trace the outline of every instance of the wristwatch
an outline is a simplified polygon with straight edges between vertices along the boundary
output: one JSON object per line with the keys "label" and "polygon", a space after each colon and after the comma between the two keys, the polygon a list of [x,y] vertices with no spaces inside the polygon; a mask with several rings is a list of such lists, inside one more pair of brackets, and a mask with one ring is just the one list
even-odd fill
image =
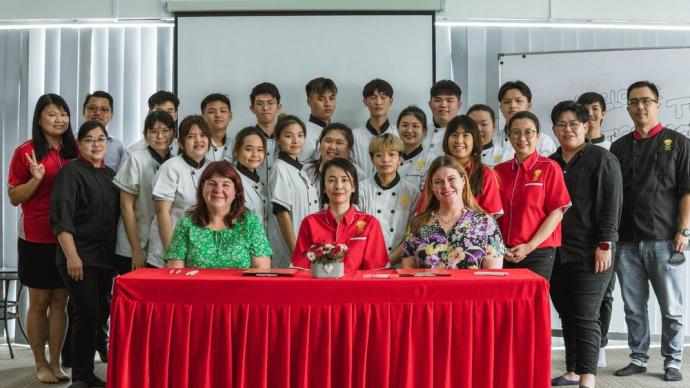
{"label": "wristwatch", "polygon": [[599,242],[598,247],[600,250],[607,251],[610,249],[611,245],[611,243],[609,242]]}
{"label": "wristwatch", "polygon": [[678,231],[678,233],[682,234],[685,237],[690,237],[690,228],[680,228]]}

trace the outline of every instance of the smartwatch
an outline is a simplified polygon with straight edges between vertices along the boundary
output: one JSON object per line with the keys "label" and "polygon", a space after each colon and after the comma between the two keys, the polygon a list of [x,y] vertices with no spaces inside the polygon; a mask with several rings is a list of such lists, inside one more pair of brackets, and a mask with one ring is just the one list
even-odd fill
{"label": "smartwatch", "polygon": [[678,234],[679,233],[685,237],[690,237],[690,228],[681,228],[678,230]]}
{"label": "smartwatch", "polygon": [[598,247],[601,250],[606,251],[610,250],[611,244],[610,242],[599,242]]}

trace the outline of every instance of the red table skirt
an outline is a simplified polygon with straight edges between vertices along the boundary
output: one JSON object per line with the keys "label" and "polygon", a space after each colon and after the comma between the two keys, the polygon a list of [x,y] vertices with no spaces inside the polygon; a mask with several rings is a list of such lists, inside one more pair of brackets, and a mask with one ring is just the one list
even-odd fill
{"label": "red table skirt", "polygon": [[243,278],[240,271],[201,270],[196,276],[172,275],[166,270],[139,270],[116,279],[112,303],[108,385],[112,387],[377,387],[550,387],[550,318],[547,281],[525,270],[510,270],[507,277],[474,276],[472,271],[458,271],[448,278],[365,279],[358,273],[339,280],[309,279],[307,271],[296,278]]}

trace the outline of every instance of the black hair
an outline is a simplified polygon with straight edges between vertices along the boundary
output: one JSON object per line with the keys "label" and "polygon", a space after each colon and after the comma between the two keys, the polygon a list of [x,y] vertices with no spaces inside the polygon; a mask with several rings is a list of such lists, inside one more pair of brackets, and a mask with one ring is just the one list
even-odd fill
{"label": "black hair", "polygon": [[602,95],[598,93],[594,92],[586,92],[579,96],[576,102],[583,105],[588,105],[596,103],[599,103],[603,111],[606,111],[606,104],[604,99]]}
{"label": "black hair", "polygon": [[635,82],[629,86],[627,90],[626,99],[629,99],[630,94],[632,90],[638,88],[642,87],[646,87],[650,89],[653,93],[655,95],[655,99],[658,100],[659,98],[659,94],[658,87],[653,83],[649,81],[645,80],[646,81],[639,81]]}
{"label": "black hair", "polygon": [[104,98],[108,100],[111,111],[115,110],[113,105],[114,103],[113,97],[108,93],[104,91],[98,90],[99,91],[95,91],[92,93],[87,95],[83,103],[83,110],[85,110],[89,100],[93,97],[100,98]]}
{"label": "black hair", "polygon": [[551,120],[553,125],[555,126],[561,115],[566,112],[572,112],[580,123],[587,123],[589,115],[587,110],[583,105],[571,100],[566,100],[558,103],[554,106],[551,112]]}
{"label": "black hair", "polygon": [[[334,131],[338,131],[342,133],[348,143],[348,148],[353,149],[354,145],[354,136],[351,128],[344,124],[339,122],[335,122],[330,124],[323,128],[319,137],[318,142],[319,145],[327,134]],[[314,171],[314,178],[319,179],[321,169],[321,165],[322,161],[320,155],[318,158],[310,162],[312,164],[315,166]]]}
{"label": "black hair", "polygon": [[483,194],[483,165],[481,159],[481,153],[483,144],[481,138],[481,134],[478,126],[475,121],[466,115],[461,115],[453,118],[448,124],[444,135],[442,147],[445,154],[452,157],[448,144],[448,140],[451,134],[456,132],[461,128],[472,136],[473,142],[473,146],[470,154],[471,168],[467,172],[469,177],[471,189],[474,195],[478,197]]}
{"label": "black hair", "polygon": [[293,115],[287,114],[281,114],[278,118],[276,123],[274,136],[277,140],[284,129],[293,124],[297,124],[301,127],[306,139],[306,127],[303,121],[297,117]]}
{"label": "black hair", "polygon": [[519,111],[513,115],[509,121],[505,130],[509,132],[513,122],[519,119],[528,119],[532,121],[535,125],[535,130],[536,128],[537,133],[540,133],[540,124],[538,119],[536,115],[529,111]]}
{"label": "black hair", "polygon": [[79,128],[77,136],[77,140],[81,141],[86,137],[87,133],[96,128],[102,129],[106,137],[108,136],[107,130],[105,128],[100,122],[93,120],[89,121],[85,121]]}
{"label": "black hair", "polygon": [[179,137],[180,153],[184,153],[186,156],[189,151],[184,149],[184,144],[185,138],[189,133],[194,125],[198,126],[201,131],[203,135],[207,137],[209,142],[209,148],[212,141],[212,134],[209,126],[207,122],[202,115],[191,115],[184,118],[180,124],[179,129]]}
{"label": "black hair", "polygon": [[274,84],[267,82],[262,82],[253,88],[250,94],[250,102],[253,106],[256,96],[263,94],[269,94],[275,99],[277,103],[280,103],[281,98],[280,93],[278,89]]}
{"label": "black hair", "polygon": [[150,96],[148,100],[148,106],[150,111],[157,105],[159,105],[169,101],[173,103],[176,110],[179,106],[180,102],[177,96],[168,91],[160,90]]}
{"label": "black hair", "polygon": [[521,94],[523,94],[527,99],[530,103],[532,99],[532,93],[528,85],[521,81],[517,80],[515,81],[509,81],[504,83],[500,88],[498,94],[498,101],[500,102],[503,98],[505,94],[508,90],[515,89],[519,90]]}
{"label": "black hair", "polygon": [[326,78],[322,77],[318,77],[308,82],[305,87],[306,94],[308,98],[313,94],[321,95],[328,91],[330,91],[337,95],[337,88],[333,80]]}
{"label": "black hair", "polygon": [[398,128],[403,117],[410,115],[414,116],[417,119],[421,122],[425,131],[427,130],[427,120],[426,115],[423,110],[418,107],[414,105],[410,105],[402,110],[398,116],[397,123]]}
{"label": "black hair", "polygon": [[432,85],[430,89],[430,97],[432,98],[441,95],[449,95],[456,96],[459,100],[462,92],[460,87],[454,82],[450,80],[440,80]]}
{"label": "black hair", "polygon": [[466,114],[468,115],[473,112],[477,111],[481,111],[488,112],[490,115],[492,122],[496,122],[496,115],[494,111],[489,105],[483,104],[475,104],[469,108]]}
{"label": "black hair", "polygon": [[364,86],[363,91],[363,98],[365,99],[371,96],[373,96],[376,91],[391,98],[392,98],[394,93],[392,85],[388,82],[382,79],[377,78],[370,81]]}
{"label": "black hair", "polygon": [[356,168],[350,160],[342,158],[336,157],[324,163],[323,170],[324,174],[321,174],[320,181],[320,201],[322,205],[329,203],[325,187],[325,173],[330,167],[337,167],[343,169],[346,173],[351,178],[353,189],[350,199],[350,205],[358,205],[359,189],[358,177]]}
{"label": "black hair", "polygon": [[[32,143],[37,161],[42,160],[49,152],[49,146],[45,135],[40,125],[40,119],[43,112],[48,106],[53,105],[67,114],[68,118],[70,117],[70,111],[66,102],[61,96],[51,93],[42,95],[37,101],[32,121]],[[62,146],[58,154],[67,159],[72,159],[77,157],[78,153],[72,128],[70,119],[66,129],[61,138]]]}
{"label": "black hair", "polygon": [[214,93],[207,95],[201,102],[200,106],[201,110],[202,115],[203,114],[205,109],[208,104],[212,102],[219,101],[227,105],[229,110],[231,111],[231,105],[228,96],[220,93]]}
{"label": "black hair", "polygon": [[144,126],[144,136],[147,130],[152,129],[156,122],[160,122],[172,130],[174,136],[175,128],[175,122],[172,116],[168,112],[164,111],[152,111],[146,115]]}
{"label": "black hair", "polygon": [[236,158],[240,150],[243,145],[244,141],[248,136],[255,135],[259,136],[262,142],[264,149],[265,153],[268,153],[267,147],[267,143],[266,139],[261,130],[253,126],[249,126],[242,129],[237,133],[233,147],[232,151],[232,155]]}

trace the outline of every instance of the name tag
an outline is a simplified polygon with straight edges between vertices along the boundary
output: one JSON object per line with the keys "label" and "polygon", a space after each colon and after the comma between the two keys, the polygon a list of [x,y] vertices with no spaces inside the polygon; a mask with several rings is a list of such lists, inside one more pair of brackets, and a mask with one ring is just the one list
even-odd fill
{"label": "name tag", "polygon": [[536,182],[532,183],[526,183],[525,186],[543,186],[543,183],[539,182]]}
{"label": "name tag", "polygon": [[351,237],[350,239],[351,241],[354,240],[367,240],[367,237]]}

